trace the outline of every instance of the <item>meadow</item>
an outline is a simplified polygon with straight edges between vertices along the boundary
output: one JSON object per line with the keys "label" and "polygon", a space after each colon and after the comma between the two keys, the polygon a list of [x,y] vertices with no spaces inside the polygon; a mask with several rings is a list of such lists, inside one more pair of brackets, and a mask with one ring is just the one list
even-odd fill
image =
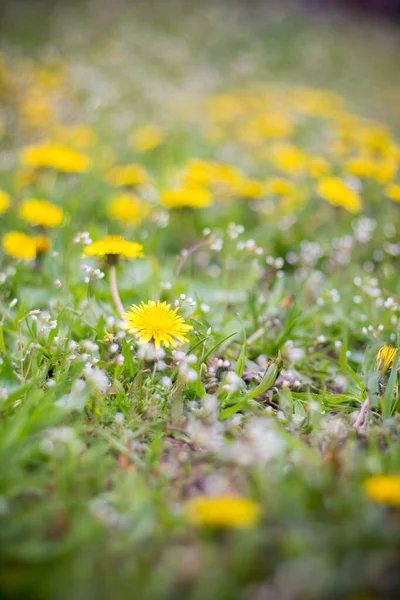
{"label": "meadow", "polygon": [[208,2],[118,3],[17,3],[4,11],[0,31],[0,598],[51,600],[193,599],[244,600],[363,599],[393,598],[400,589],[400,403],[398,387],[400,296],[400,243],[399,32],[395,25],[271,5]]}

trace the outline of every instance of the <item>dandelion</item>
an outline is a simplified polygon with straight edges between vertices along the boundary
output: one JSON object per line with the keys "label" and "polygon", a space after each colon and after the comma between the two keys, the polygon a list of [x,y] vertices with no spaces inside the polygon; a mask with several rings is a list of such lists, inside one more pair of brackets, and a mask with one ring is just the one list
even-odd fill
{"label": "dandelion", "polygon": [[125,240],[123,237],[116,235],[109,235],[100,240],[96,241],[91,244],[84,247],[83,255],[86,257],[107,257],[110,263],[115,262],[120,257],[127,259],[135,259],[144,256],[143,251],[143,246],[138,243]]}
{"label": "dandelion", "polygon": [[2,214],[9,208],[11,201],[10,197],[8,193],[2,190],[0,190],[0,214]]}
{"label": "dandelion", "polygon": [[197,208],[201,208],[209,206],[212,202],[211,193],[206,189],[199,186],[187,186],[174,190],[167,190],[162,192],[160,198],[161,203],[166,207],[171,209],[184,207]]}
{"label": "dandelion", "polygon": [[364,488],[368,497],[372,500],[381,504],[385,504],[400,507],[400,474],[393,474],[391,475],[377,475],[369,477],[364,481]]}
{"label": "dandelion", "polygon": [[48,228],[52,227],[56,227],[61,224],[63,217],[63,210],[59,207],[51,203],[37,199],[29,199],[31,200],[24,201],[21,206],[19,212],[20,217],[32,225],[44,227]]}
{"label": "dandelion", "polygon": [[88,157],[64,146],[53,144],[40,144],[23,148],[20,154],[20,160],[22,164],[27,167],[42,168],[50,168],[61,172],[76,173],[80,173],[89,170],[91,163]]}
{"label": "dandelion", "polygon": [[261,513],[259,505],[249,499],[232,494],[226,494],[215,496],[198,496],[187,501],[184,510],[186,516],[189,521],[194,524],[222,528],[242,528],[251,527],[259,521]]}
{"label": "dandelion", "polygon": [[350,212],[355,214],[360,212],[362,205],[361,199],[358,194],[344,183],[340,178],[334,177],[325,177],[320,179],[317,188],[318,194],[335,206],[341,206]]}
{"label": "dandelion", "polygon": [[109,171],[106,177],[107,181],[112,185],[116,187],[123,187],[127,186],[131,187],[135,187],[149,182],[149,176],[145,169],[140,165],[136,164],[128,164],[114,167]]}
{"label": "dandelion", "polygon": [[140,223],[142,219],[146,217],[149,213],[149,208],[136,196],[132,194],[121,194],[112,198],[108,206],[108,212],[111,217],[122,223],[131,225]]}
{"label": "dandelion", "polygon": [[36,244],[34,239],[22,232],[14,231],[6,233],[3,237],[3,248],[8,255],[14,258],[29,261],[34,260],[36,256]]}
{"label": "dandelion", "polygon": [[167,347],[171,346],[176,348],[177,342],[184,343],[188,341],[184,334],[193,329],[191,325],[186,324],[183,318],[177,314],[179,308],[171,309],[170,305],[165,302],[155,302],[151,300],[146,305],[143,301],[139,306],[132,305],[129,311],[124,314],[124,318],[128,325],[129,331],[136,334],[139,339],[139,343],[147,343],[153,340],[157,349],[163,343]]}
{"label": "dandelion", "polygon": [[138,128],[134,131],[131,136],[130,140],[133,147],[137,152],[146,152],[151,150],[157,147],[162,143],[164,136],[162,131],[158,127],[149,125]]}
{"label": "dandelion", "polygon": [[390,369],[393,365],[398,349],[391,346],[386,345],[379,349],[377,356],[377,366],[379,370],[386,371]]}
{"label": "dandelion", "polygon": [[105,236],[104,238],[84,247],[83,256],[106,257],[107,263],[109,267],[110,287],[114,302],[120,315],[124,315],[125,310],[121,301],[118,289],[117,281],[116,268],[120,258],[130,259],[132,260],[144,256],[143,251],[143,246],[135,242],[128,241],[120,236]]}

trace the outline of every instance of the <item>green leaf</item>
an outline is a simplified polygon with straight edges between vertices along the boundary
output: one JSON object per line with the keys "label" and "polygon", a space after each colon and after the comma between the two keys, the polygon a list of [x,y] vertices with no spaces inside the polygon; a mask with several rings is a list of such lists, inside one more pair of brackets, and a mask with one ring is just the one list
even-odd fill
{"label": "green leaf", "polygon": [[226,341],[232,337],[238,334],[238,332],[237,331],[228,335],[220,341],[213,346],[203,357],[200,364],[204,363],[213,352]]}
{"label": "green leaf", "polygon": [[273,361],[268,367],[264,376],[262,380],[258,386],[248,394],[249,398],[253,399],[262,394],[273,386],[276,380],[279,373],[279,369],[277,361]]}

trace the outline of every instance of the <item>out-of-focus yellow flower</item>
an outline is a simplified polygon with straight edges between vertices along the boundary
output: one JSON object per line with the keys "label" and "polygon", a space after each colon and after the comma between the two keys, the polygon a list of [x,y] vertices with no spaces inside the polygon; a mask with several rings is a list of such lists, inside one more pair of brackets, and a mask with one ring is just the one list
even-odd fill
{"label": "out-of-focus yellow flower", "polygon": [[311,155],[304,155],[304,171],[311,177],[317,178],[327,174],[329,170],[329,163],[325,158],[317,156]]}
{"label": "out-of-focus yellow flower", "polygon": [[100,240],[94,242],[90,245],[84,247],[83,256],[90,257],[90,256],[101,257],[121,257],[127,259],[135,259],[144,256],[143,251],[143,246],[139,243],[128,241],[120,236],[113,235],[109,235]]}
{"label": "out-of-focus yellow flower", "polygon": [[5,234],[2,241],[5,252],[11,257],[28,261],[34,260],[36,256],[36,245],[35,240],[22,232],[12,231]]}
{"label": "out-of-focus yellow flower", "polygon": [[269,138],[278,138],[289,137],[292,133],[294,129],[294,126],[290,117],[288,114],[280,113],[264,113],[249,123],[249,127],[259,132],[261,136]]}
{"label": "out-of-focus yellow flower", "polygon": [[188,186],[175,190],[165,190],[160,195],[160,202],[166,207],[171,209],[184,207],[197,208],[201,208],[209,206],[212,202],[212,198],[210,192],[205,188],[198,186]]}
{"label": "out-of-focus yellow flower", "polygon": [[185,513],[188,520],[193,524],[221,528],[244,528],[253,526],[259,521],[261,514],[259,505],[249,499],[230,494],[215,496],[198,496],[191,499],[185,504]]}
{"label": "out-of-focus yellow flower", "polygon": [[31,199],[23,202],[19,210],[19,214],[21,218],[33,225],[38,226],[46,227],[46,228],[59,226],[61,224],[63,217],[63,212],[61,208],[55,205],[45,201],[37,199]]}
{"label": "out-of-focus yellow flower", "polygon": [[360,196],[343,182],[340,178],[334,177],[326,177],[319,180],[317,188],[318,194],[333,205],[343,207],[350,212],[355,214],[361,212],[362,204]]}
{"label": "out-of-focus yellow flower", "polygon": [[392,367],[395,359],[396,355],[398,349],[391,346],[384,345],[379,351],[377,355],[377,366],[379,370],[387,371]]}
{"label": "out-of-focus yellow flower", "polygon": [[50,250],[51,246],[51,241],[49,237],[45,236],[36,236],[32,239],[34,239],[36,250],[37,255],[40,256],[45,254]]}
{"label": "out-of-focus yellow flower", "polygon": [[398,167],[397,161],[390,158],[388,159],[384,159],[380,161],[376,164],[375,170],[374,177],[378,182],[382,184],[386,184],[393,180],[396,176]]}
{"label": "out-of-focus yellow flower", "polygon": [[354,176],[359,177],[365,177],[363,178],[373,177],[376,171],[376,165],[374,160],[370,157],[366,156],[367,157],[360,157],[354,158],[348,161],[346,166],[348,173]]}
{"label": "out-of-focus yellow flower", "polygon": [[149,176],[146,170],[141,165],[135,164],[128,164],[114,167],[109,171],[106,178],[111,185],[118,187],[136,187],[149,182]]}
{"label": "out-of-focus yellow flower", "polygon": [[249,199],[262,197],[265,193],[265,187],[263,183],[257,180],[248,178],[244,178],[241,180],[234,184],[233,188],[235,195],[240,196],[238,197]]}
{"label": "out-of-focus yellow flower", "polygon": [[147,343],[153,340],[156,347],[160,347],[162,342],[166,347],[172,346],[176,348],[177,342],[184,343],[188,341],[185,334],[194,328],[190,325],[186,324],[183,318],[177,314],[179,308],[171,309],[170,305],[165,302],[155,302],[151,300],[146,305],[143,301],[139,306],[133,304],[123,317],[127,323],[130,332],[135,333],[139,339],[139,343]]}
{"label": "out-of-focus yellow flower", "polygon": [[130,140],[133,147],[137,152],[146,152],[151,150],[159,146],[162,142],[164,138],[164,135],[161,129],[155,126],[149,125],[138,128],[134,131],[131,136]]}
{"label": "out-of-focus yellow flower", "polygon": [[368,497],[372,500],[381,504],[390,505],[400,507],[400,474],[394,474],[392,475],[378,475],[367,478],[364,482],[364,488]]}
{"label": "out-of-focus yellow flower", "polygon": [[391,184],[385,188],[385,193],[387,197],[388,197],[395,202],[396,202],[400,203],[400,185],[398,184]]}
{"label": "out-of-focus yellow flower", "polygon": [[41,144],[34,146],[30,146],[22,149],[20,156],[21,163],[25,166],[37,168],[52,168],[61,172],[76,173],[87,171],[90,167],[91,163],[88,157],[64,146],[53,144]]}
{"label": "out-of-focus yellow flower", "polygon": [[2,190],[0,190],[0,214],[3,214],[9,207],[11,202],[10,195],[6,192]]}
{"label": "out-of-focus yellow flower", "polygon": [[305,164],[303,152],[297,147],[290,144],[281,144],[273,148],[270,158],[271,163],[278,169],[286,173],[294,175],[302,173]]}
{"label": "out-of-focus yellow flower", "polygon": [[119,221],[123,224],[127,224],[131,225],[140,223],[150,212],[149,206],[142,201],[134,194],[120,194],[111,198],[108,207],[108,212],[111,217]]}
{"label": "out-of-focus yellow flower", "polygon": [[295,188],[293,183],[289,180],[281,178],[271,178],[267,180],[266,189],[267,192],[273,195],[280,196],[285,196],[293,193]]}

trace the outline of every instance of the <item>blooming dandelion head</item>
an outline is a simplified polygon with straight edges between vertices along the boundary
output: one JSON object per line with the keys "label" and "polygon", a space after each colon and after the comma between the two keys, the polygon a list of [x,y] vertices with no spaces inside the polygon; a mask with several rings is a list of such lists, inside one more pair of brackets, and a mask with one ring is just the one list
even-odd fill
{"label": "blooming dandelion head", "polygon": [[131,225],[140,223],[149,213],[149,207],[136,196],[132,194],[121,194],[112,198],[108,206],[108,212],[111,217],[122,223],[126,223]]}
{"label": "blooming dandelion head", "polygon": [[149,176],[146,170],[141,165],[135,164],[128,164],[114,167],[109,171],[106,177],[107,181],[112,185],[116,187],[135,187],[149,182]]}
{"label": "blooming dandelion head", "polygon": [[146,305],[143,301],[140,305],[131,305],[130,310],[125,313],[124,318],[128,325],[129,331],[135,333],[138,338],[140,343],[146,343],[153,341],[156,347],[160,347],[162,342],[166,347],[171,346],[175,348],[178,342],[185,343],[188,341],[184,334],[193,329],[191,325],[186,324],[183,318],[177,314],[179,308],[171,309],[170,305],[165,302],[155,302],[150,300]]}
{"label": "blooming dandelion head", "polygon": [[377,356],[377,366],[379,370],[385,371],[390,369],[393,365],[397,351],[398,349],[391,346],[386,345],[379,349]]}
{"label": "blooming dandelion head", "polygon": [[100,240],[94,242],[90,245],[84,246],[83,256],[88,257],[92,256],[97,257],[103,257],[116,258],[120,257],[133,260],[144,256],[143,251],[143,246],[138,243],[125,240],[123,237],[115,235],[109,235]]}
{"label": "blooming dandelion head", "polygon": [[185,506],[185,514],[188,520],[194,524],[199,525],[223,528],[244,528],[249,527],[257,523],[260,518],[260,507],[252,500],[231,494],[215,496],[200,496],[190,499]]}
{"label": "blooming dandelion head", "polygon": [[356,214],[360,212],[362,208],[362,202],[360,196],[353,190],[345,184],[346,183],[339,178],[335,177],[322,177],[319,181],[317,188],[319,195],[332,204],[336,206],[340,206],[352,213]]}
{"label": "blooming dandelion head", "polygon": [[34,239],[22,232],[12,231],[5,234],[2,241],[5,252],[11,257],[28,261],[34,260],[36,256],[36,244]]}
{"label": "blooming dandelion head", "polygon": [[91,165],[90,159],[86,156],[62,145],[50,144],[40,144],[23,148],[20,154],[20,161],[23,166],[37,168],[51,168],[61,172],[74,173],[78,173],[88,171]]}
{"label": "blooming dandelion head", "polygon": [[19,212],[20,217],[32,225],[44,227],[56,227],[61,224],[63,217],[63,211],[60,207],[45,201],[37,199],[29,199],[31,200],[24,201],[21,206]]}
{"label": "blooming dandelion head", "polygon": [[208,206],[212,203],[212,198],[210,192],[205,188],[198,186],[189,186],[174,190],[167,190],[161,193],[160,199],[162,204],[167,208],[171,209],[184,207],[195,208],[202,208]]}

